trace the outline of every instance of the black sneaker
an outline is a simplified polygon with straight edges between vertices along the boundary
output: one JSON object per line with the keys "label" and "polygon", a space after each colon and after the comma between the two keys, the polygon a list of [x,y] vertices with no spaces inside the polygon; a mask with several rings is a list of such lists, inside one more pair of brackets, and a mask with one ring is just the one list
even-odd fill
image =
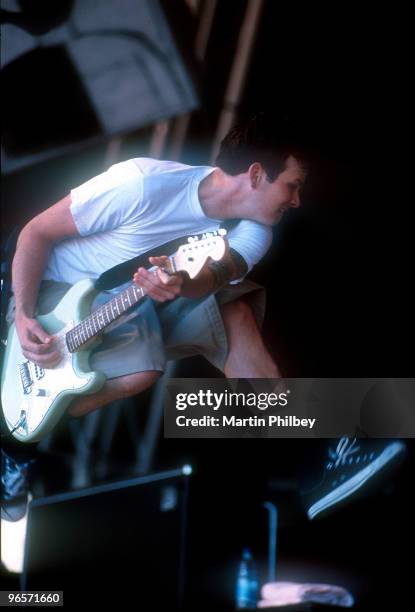
{"label": "black sneaker", "polygon": [[14,522],[19,520],[24,516],[27,506],[29,489],[28,480],[28,472],[30,466],[35,460],[27,460],[23,461],[13,458],[1,448],[1,519]]}
{"label": "black sneaker", "polygon": [[398,459],[403,457],[405,450],[405,444],[399,441],[370,440],[366,439],[357,440],[344,437],[339,440],[335,450],[329,449],[329,460],[325,466],[323,477],[318,485],[306,494],[307,502],[307,515],[310,520],[318,518],[347,501],[355,498],[371,484],[379,484],[396,464]]}

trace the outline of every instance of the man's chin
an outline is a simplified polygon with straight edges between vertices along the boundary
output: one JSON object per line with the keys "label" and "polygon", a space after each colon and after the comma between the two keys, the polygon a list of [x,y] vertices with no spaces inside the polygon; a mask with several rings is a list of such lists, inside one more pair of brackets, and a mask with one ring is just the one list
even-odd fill
{"label": "man's chin", "polygon": [[274,226],[278,224],[281,220],[283,216],[283,213],[277,212],[272,215],[266,216],[256,217],[256,221],[266,226]]}
{"label": "man's chin", "polygon": [[282,212],[277,212],[274,216],[271,225],[275,226],[276,225],[282,220],[284,213]]}

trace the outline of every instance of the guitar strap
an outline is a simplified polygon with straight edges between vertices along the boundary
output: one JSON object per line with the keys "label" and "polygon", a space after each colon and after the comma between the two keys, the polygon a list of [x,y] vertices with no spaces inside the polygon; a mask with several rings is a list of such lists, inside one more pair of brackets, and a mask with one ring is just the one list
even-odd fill
{"label": "guitar strap", "polygon": [[139,266],[149,268],[149,256],[154,256],[156,257],[164,255],[169,256],[175,253],[185,240],[181,237],[154,248],[151,252],[147,252],[119,264],[102,273],[95,281],[95,288],[100,291],[112,289],[132,280],[133,275]]}
{"label": "guitar strap", "polygon": [[[148,252],[142,254],[115,266],[104,272],[95,280],[95,288],[100,291],[110,290],[132,280],[133,275],[139,266],[147,268],[149,264],[148,257],[152,256],[156,257],[164,255],[169,256],[175,253],[178,249],[185,241],[187,237],[180,237],[157,247]],[[228,231],[238,224],[240,220],[227,220],[219,226]]]}

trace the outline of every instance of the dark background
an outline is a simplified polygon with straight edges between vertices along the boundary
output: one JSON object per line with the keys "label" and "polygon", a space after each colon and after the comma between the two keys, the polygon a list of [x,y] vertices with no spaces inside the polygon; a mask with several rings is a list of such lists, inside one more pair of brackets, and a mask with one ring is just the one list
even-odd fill
{"label": "dark background", "polygon": [[[406,15],[388,8],[372,10],[340,4],[320,9],[267,1],[238,114],[263,110],[296,118],[316,153],[304,192],[302,209],[291,212],[281,227],[275,228],[275,243],[268,257],[252,272],[252,278],[268,287],[268,304],[263,337],[286,377],[407,377],[413,373],[411,330],[413,318],[410,308],[411,264],[410,247],[411,175],[405,169],[411,149],[408,135],[409,109],[406,105],[409,71],[405,32]],[[357,596],[360,609],[406,610],[410,599],[408,562],[403,559],[413,548],[413,508],[411,490],[414,461],[412,441],[408,441],[407,461],[394,479],[368,497],[320,522],[307,523],[301,509],[299,487],[312,466],[323,466],[326,450],[324,441],[286,440],[160,440],[155,469],[189,461],[196,469],[191,491],[189,522],[189,588],[193,609],[225,609],[232,597],[234,569],[243,545],[252,545],[262,559],[264,516],[259,504],[265,499],[277,500],[282,514],[279,547],[281,578],[332,582],[349,587]],[[205,62],[199,66],[188,50],[194,20],[184,6],[167,1],[163,3],[176,39],[198,88],[202,104],[193,116],[182,162],[207,164],[211,139],[223,101],[223,95],[246,2],[219,2]],[[69,189],[103,170],[104,145],[100,143],[6,176],[3,180],[4,232],[26,220],[67,193]],[[151,128],[143,128],[124,137],[120,159],[146,155]],[[181,363],[179,376],[217,375],[200,359]],[[65,96],[60,95],[55,109],[59,116],[71,117]],[[35,81],[26,83],[28,93],[39,84]],[[55,485],[65,475],[55,469]]]}

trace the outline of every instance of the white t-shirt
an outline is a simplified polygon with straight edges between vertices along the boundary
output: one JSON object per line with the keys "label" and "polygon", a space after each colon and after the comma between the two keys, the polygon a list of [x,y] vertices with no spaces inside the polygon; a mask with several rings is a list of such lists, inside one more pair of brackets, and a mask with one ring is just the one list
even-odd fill
{"label": "white t-shirt", "polygon": [[[72,284],[84,278],[96,279],[101,273],[122,262],[147,252],[173,239],[219,229],[221,220],[209,218],[203,212],[198,195],[199,183],[215,169],[208,166],[189,166],[180,163],[143,158],[136,158],[113,165],[106,171],[71,191],[71,212],[80,236],[64,240],[53,247],[43,279],[68,282]],[[229,244],[245,259],[249,270],[260,260],[269,248],[272,238],[271,228],[250,220],[242,220],[228,235]]]}

